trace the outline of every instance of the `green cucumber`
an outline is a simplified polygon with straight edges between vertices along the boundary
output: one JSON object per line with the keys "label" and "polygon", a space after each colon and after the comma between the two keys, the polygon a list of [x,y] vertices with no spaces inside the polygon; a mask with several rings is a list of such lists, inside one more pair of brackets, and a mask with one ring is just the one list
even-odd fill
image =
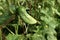
{"label": "green cucumber", "polygon": [[35,19],[27,13],[25,8],[21,6],[19,6],[18,9],[19,14],[22,19],[27,23],[29,24],[33,24],[37,23],[37,20]]}

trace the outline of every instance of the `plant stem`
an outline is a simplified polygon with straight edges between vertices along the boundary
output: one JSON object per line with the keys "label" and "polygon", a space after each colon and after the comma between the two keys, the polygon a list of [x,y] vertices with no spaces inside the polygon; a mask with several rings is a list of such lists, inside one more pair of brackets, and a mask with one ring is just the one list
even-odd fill
{"label": "plant stem", "polygon": [[0,25],[0,40],[2,40],[2,27]]}
{"label": "plant stem", "polygon": [[25,23],[25,30],[24,34],[27,34],[28,32],[28,25],[27,27]]}
{"label": "plant stem", "polygon": [[10,33],[14,35],[14,34],[7,26],[6,28]]}
{"label": "plant stem", "polygon": [[17,36],[18,33],[18,25],[15,26],[15,32]]}

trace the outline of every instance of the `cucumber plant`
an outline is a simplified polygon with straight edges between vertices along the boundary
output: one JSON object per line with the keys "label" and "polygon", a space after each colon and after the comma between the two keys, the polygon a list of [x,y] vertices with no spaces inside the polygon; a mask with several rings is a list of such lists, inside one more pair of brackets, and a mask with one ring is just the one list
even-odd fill
{"label": "cucumber plant", "polygon": [[0,40],[60,40],[58,35],[60,34],[59,31],[60,33],[59,29],[60,21],[60,5],[59,0],[0,0]]}

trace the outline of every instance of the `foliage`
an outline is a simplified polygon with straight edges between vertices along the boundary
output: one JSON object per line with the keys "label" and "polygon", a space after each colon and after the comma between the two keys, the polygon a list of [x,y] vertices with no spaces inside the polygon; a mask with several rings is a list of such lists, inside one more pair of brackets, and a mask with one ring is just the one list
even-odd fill
{"label": "foliage", "polygon": [[[60,30],[59,32],[60,28],[59,30],[60,26],[59,28],[60,22],[60,1],[58,0],[0,0],[0,29],[2,25],[2,33],[6,34],[5,35],[5,38],[6,40],[59,40],[59,38],[57,38],[57,33],[59,36],[60,32],[59,34]],[[34,18],[37,22],[38,23],[32,24],[27,23],[24,21],[28,21],[28,20],[31,22],[29,23],[33,23],[31,21],[32,19],[30,18]],[[20,8],[22,11],[22,12],[18,10],[19,6]],[[25,9],[26,10],[21,9],[23,6]],[[2,39],[0,38],[0,39],[1,40],[4,39],[2,36],[1,36],[0,37],[1,37],[2,37]],[[32,17],[29,18],[28,15]],[[22,13],[23,16],[21,16]],[[0,36],[1,35],[1,34],[0,32]],[[34,23],[34,20],[33,21]],[[1,32],[1,29],[0,31]]]}

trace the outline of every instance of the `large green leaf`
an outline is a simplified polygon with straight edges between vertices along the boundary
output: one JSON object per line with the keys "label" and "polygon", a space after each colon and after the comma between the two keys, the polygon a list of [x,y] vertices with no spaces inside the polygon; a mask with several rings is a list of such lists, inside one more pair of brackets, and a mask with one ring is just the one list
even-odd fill
{"label": "large green leaf", "polygon": [[7,34],[9,35],[5,38],[8,40],[18,40],[18,35]]}
{"label": "large green leaf", "polygon": [[42,15],[41,20],[44,20],[42,21],[46,22],[46,25],[47,23],[50,27],[54,28],[58,25],[57,21],[53,18],[52,17],[48,17],[44,16],[44,18]]}
{"label": "large green leaf", "polygon": [[47,36],[47,39],[50,40],[57,40],[55,36],[50,34]]}
{"label": "large green leaf", "polygon": [[8,40],[26,40],[24,36],[25,35],[17,35],[7,34],[9,35],[5,38]]}
{"label": "large green leaf", "polygon": [[42,34],[35,34],[33,35],[31,40],[46,40]]}
{"label": "large green leaf", "polygon": [[12,16],[8,14],[10,13],[1,13],[3,14],[0,13],[1,14],[0,17],[0,25],[5,24],[3,23],[7,23],[5,22]]}

